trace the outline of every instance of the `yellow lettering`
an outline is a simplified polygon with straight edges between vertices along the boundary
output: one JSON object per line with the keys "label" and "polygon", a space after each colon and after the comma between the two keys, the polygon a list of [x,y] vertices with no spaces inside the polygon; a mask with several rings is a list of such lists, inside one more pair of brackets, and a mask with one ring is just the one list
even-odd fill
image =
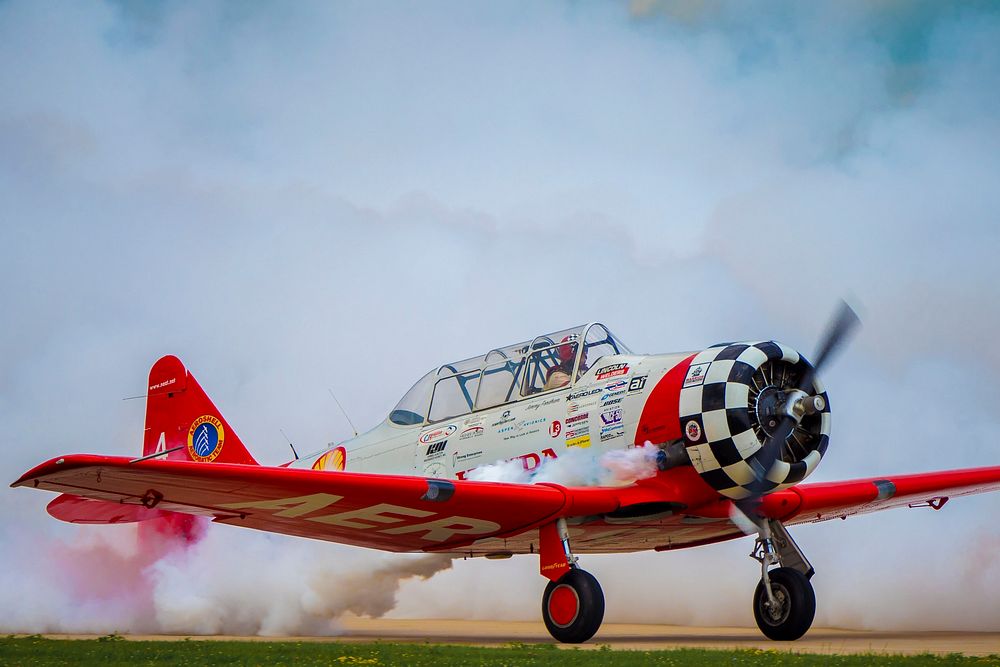
{"label": "yellow lettering", "polygon": [[[315,517],[311,517],[307,520],[350,528],[365,529],[376,527],[371,524],[381,524],[396,523],[404,520],[408,517],[424,518],[436,513],[388,504],[378,504],[373,506],[346,512]],[[366,521],[372,523],[360,523]]]}
{"label": "yellow lettering", "polygon": [[497,532],[501,526],[495,522],[465,517],[450,517],[419,524],[397,527],[382,530],[381,532],[394,535],[418,532],[425,532],[423,539],[436,542],[443,542],[458,534],[476,535]]}
{"label": "yellow lettering", "polygon": [[304,496],[282,499],[245,502],[221,505],[222,508],[231,509],[246,509],[279,510],[273,514],[278,517],[294,518],[329,506],[343,499],[343,496],[321,493]]}

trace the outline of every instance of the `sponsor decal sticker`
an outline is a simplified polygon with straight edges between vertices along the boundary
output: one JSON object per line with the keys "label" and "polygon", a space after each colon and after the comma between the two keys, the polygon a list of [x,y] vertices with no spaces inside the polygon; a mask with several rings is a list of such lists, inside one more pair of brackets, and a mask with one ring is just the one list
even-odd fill
{"label": "sponsor decal sticker", "polygon": [[342,471],[346,468],[346,451],[344,447],[339,446],[321,455],[313,464],[311,469],[315,470]]}
{"label": "sponsor decal sticker", "polygon": [[601,420],[604,425],[617,424],[622,421],[622,408],[616,408],[601,413]]}
{"label": "sponsor decal sticker", "polygon": [[689,367],[687,374],[683,383],[683,388],[702,385],[712,362],[707,363],[693,365]]}
{"label": "sponsor decal sticker", "polygon": [[600,442],[606,442],[620,437],[624,437],[624,430],[618,430],[605,433],[601,432],[600,437]]}
{"label": "sponsor decal sticker", "polygon": [[624,390],[628,384],[628,383],[624,378],[615,382],[609,384],[605,386],[604,391],[607,392],[614,392],[618,390]]}
{"label": "sponsor decal sticker", "polygon": [[511,410],[505,410],[502,414],[501,418],[497,421],[491,424],[491,426],[496,427],[501,426],[507,424],[516,420],[516,418],[511,416]]}
{"label": "sponsor decal sticker", "polygon": [[447,445],[447,440],[431,443],[427,448],[425,459],[436,455],[442,455]]}
{"label": "sponsor decal sticker", "polygon": [[525,410],[536,410],[543,406],[547,406],[555,404],[561,401],[563,397],[553,397],[538,403],[531,404],[525,407]]}
{"label": "sponsor decal sticker", "polygon": [[549,427],[549,432],[550,436],[554,438],[559,436],[562,430],[562,423],[558,420],[553,420]]}
{"label": "sponsor decal sticker", "polygon": [[424,432],[420,436],[418,441],[422,444],[429,444],[446,438],[453,434],[457,430],[457,426],[453,424],[449,424],[449,425],[432,429]]}
{"label": "sponsor decal sticker", "polygon": [[[525,471],[532,471],[542,464],[546,459],[556,459],[557,455],[554,450],[550,448],[546,448],[537,453],[531,452],[506,460],[509,461],[520,460]],[[455,472],[456,479],[464,480],[469,472],[475,468]],[[482,454],[482,452],[476,452],[476,454]],[[458,460],[462,460],[460,456]]]}
{"label": "sponsor decal sticker", "polygon": [[221,453],[224,443],[224,428],[220,419],[212,415],[203,415],[194,420],[189,430],[187,441],[187,449],[192,459],[199,462],[210,462],[215,460]]}
{"label": "sponsor decal sticker", "polygon": [[583,421],[587,420],[589,416],[589,413],[585,412],[566,418],[566,424],[568,428],[572,424],[576,424]]}
{"label": "sponsor decal sticker", "polygon": [[624,398],[620,397],[609,400],[603,402],[601,407],[604,408],[615,405],[621,404],[623,399]]}
{"label": "sponsor decal sticker", "polygon": [[481,449],[476,451],[461,453],[456,452],[452,454],[453,464],[453,468],[460,462],[466,462],[481,457],[484,453]]}
{"label": "sponsor decal sticker", "polygon": [[590,446],[591,442],[589,434],[566,440],[566,447],[574,447],[587,448]]}
{"label": "sponsor decal sticker", "polygon": [[521,430],[519,427],[516,432],[510,435],[504,436],[503,440],[511,440],[519,438],[536,434],[540,432],[540,429],[534,428],[526,430]]}
{"label": "sponsor decal sticker", "polygon": [[465,440],[481,436],[484,432],[484,428],[478,425],[466,428],[459,436],[459,440]]}
{"label": "sponsor decal sticker", "polygon": [[640,392],[644,389],[648,376],[633,377],[629,383],[628,389],[628,393],[635,393]]}
{"label": "sponsor decal sticker", "polygon": [[587,389],[572,393],[567,396],[567,400],[572,401],[582,398],[592,396],[601,392],[603,388],[597,387],[593,388]]}
{"label": "sponsor decal sticker", "polygon": [[697,421],[691,419],[685,426],[685,434],[690,441],[694,442],[700,439],[702,433],[701,428]]}
{"label": "sponsor decal sticker", "polygon": [[619,363],[603,367],[597,370],[595,378],[599,381],[608,378],[627,375],[629,371],[629,367],[627,363]]}

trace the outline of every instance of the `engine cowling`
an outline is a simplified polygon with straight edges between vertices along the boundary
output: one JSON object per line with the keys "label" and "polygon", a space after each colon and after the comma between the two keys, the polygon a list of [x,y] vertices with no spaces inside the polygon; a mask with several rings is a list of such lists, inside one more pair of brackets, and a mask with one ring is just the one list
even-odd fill
{"label": "engine cowling", "polygon": [[751,495],[750,486],[763,477],[758,489],[766,493],[793,485],[808,476],[817,466],[828,446],[830,426],[829,400],[819,380],[813,375],[811,395],[822,396],[825,405],[821,411],[805,415],[783,444],[780,457],[767,471],[758,459],[762,447],[780,420],[780,411],[790,391],[795,388],[811,365],[794,349],[774,341],[726,344],[712,347],[699,353],[690,363],[679,396],[679,416],[686,452],[693,466],[705,481],[722,495],[734,499],[742,499]]}

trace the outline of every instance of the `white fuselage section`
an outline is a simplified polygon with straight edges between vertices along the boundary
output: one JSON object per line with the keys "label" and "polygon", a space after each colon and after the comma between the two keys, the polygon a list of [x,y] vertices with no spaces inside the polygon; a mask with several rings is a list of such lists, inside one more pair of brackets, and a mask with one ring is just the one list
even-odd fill
{"label": "white fuselage section", "polygon": [[597,455],[612,449],[622,449],[636,445],[637,426],[649,393],[666,372],[691,353],[662,355],[619,355],[603,357],[574,384],[493,407],[430,424],[401,426],[387,420],[368,432],[292,463],[290,467],[311,467],[315,469],[462,479],[473,469],[517,459],[526,471],[532,471],[547,460],[562,456],[572,449],[587,449]]}

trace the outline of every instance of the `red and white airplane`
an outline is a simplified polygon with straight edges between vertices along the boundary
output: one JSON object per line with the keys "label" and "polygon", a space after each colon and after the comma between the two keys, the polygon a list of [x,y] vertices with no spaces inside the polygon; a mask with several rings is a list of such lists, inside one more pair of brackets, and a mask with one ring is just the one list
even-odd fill
{"label": "red and white airplane", "polygon": [[[548,579],[542,602],[543,619],[552,636],[562,642],[584,642],[596,633],[604,616],[604,596],[596,579],[578,566],[578,554],[680,549],[756,534],[753,556],[760,562],[762,575],[753,597],[753,612],[762,633],[775,640],[795,640],[809,630],[814,614],[813,569],[786,527],[897,507],[940,507],[952,497],[1000,490],[1000,466],[812,484],[801,483],[820,463],[829,443],[831,407],[815,373],[857,320],[846,308],[821,344],[814,367],[793,349],[774,341],[721,344],[693,353],[634,355],[601,324],[594,323],[546,335],[431,370],[410,389],[384,422],[362,435],[277,467],[260,466],[193,376],[175,356],[162,357],[149,374],[143,456],[136,459],[82,454],[61,456],[35,467],[13,483],[62,493],[47,508],[54,517],[76,523],[118,523],[194,514],[227,524],[396,552],[434,552],[491,558],[537,553],[541,575]],[[518,461],[526,475],[546,468],[562,457],[587,456],[641,446],[653,462],[647,476],[624,486],[574,486],[477,481],[474,471],[499,461]]]}

